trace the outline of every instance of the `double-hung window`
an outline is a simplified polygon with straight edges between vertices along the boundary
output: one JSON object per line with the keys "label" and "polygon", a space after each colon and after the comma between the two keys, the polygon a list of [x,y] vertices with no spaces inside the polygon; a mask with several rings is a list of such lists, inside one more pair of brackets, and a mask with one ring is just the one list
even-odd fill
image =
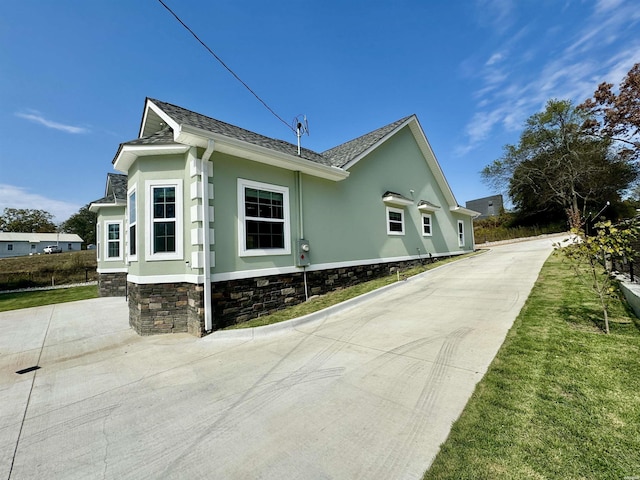
{"label": "double-hung window", "polygon": [[122,260],[122,221],[105,221],[105,261],[113,261]]}
{"label": "double-hung window", "polygon": [[128,214],[128,258],[133,261],[137,260],[137,205],[136,200],[137,196],[135,188],[129,191],[127,208]]}
{"label": "double-hung window", "polygon": [[463,220],[458,220],[457,225],[458,223],[458,243],[461,247],[465,245],[464,224]]}
{"label": "double-hung window", "polygon": [[146,184],[146,217],[148,221],[149,233],[146,237],[146,260],[174,260],[183,258],[183,247],[182,180],[148,180]]}
{"label": "double-hung window", "polygon": [[405,231],[404,226],[404,210],[402,209],[391,207],[386,207],[387,219],[387,231],[388,235],[404,235]]}
{"label": "double-hung window", "polygon": [[432,236],[432,218],[431,214],[424,214],[423,212],[422,217],[422,235],[425,236]]}
{"label": "double-hung window", "polygon": [[239,256],[278,255],[291,254],[289,210],[289,191],[287,187],[268,184],[242,179],[238,179],[238,217],[239,221],[238,232]]}

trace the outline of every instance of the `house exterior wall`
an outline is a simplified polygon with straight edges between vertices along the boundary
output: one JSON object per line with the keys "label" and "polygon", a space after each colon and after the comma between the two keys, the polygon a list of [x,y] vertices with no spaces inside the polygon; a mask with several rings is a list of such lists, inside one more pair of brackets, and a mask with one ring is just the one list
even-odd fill
{"label": "house exterior wall", "polygon": [[36,241],[32,242],[28,241],[0,241],[0,258],[5,258],[30,255],[35,254],[42,254],[46,246],[58,244],[62,249],[62,253],[67,252],[80,251],[81,249],[82,242],[72,242],[59,240],[61,241]]}
{"label": "house exterior wall", "polygon": [[[98,284],[101,280],[101,275],[107,275],[102,280],[115,278],[113,274],[122,274],[127,272],[125,249],[125,239],[124,235],[125,225],[125,206],[114,206],[112,207],[104,207],[99,210],[96,226],[96,256],[98,261],[97,273],[98,271]],[[109,225],[118,225],[120,233],[119,243],[119,256],[109,256]],[[105,296],[113,296],[113,291],[112,293]]]}
{"label": "house exterior wall", "polygon": [[[21,256],[29,255],[32,253],[37,253],[36,249],[31,248],[32,245],[38,245],[35,243],[19,241],[7,241],[9,242],[2,241],[0,244],[0,258],[5,258]],[[44,247],[40,248],[40,253],[41,252]]]}
{"label": "house exterior wall", "polygon": [[[210,159],[210,177],[207,183],[196,167],[204,150],[193,148],[186,154],[138,157],[128,170],[128,192],[135,192],[136,228],[136,256],[130,256],[131,239],[128,213],[124,206],[100,208],[98,219],[100,237],[98,271],[120,289],[122,271],[127,273],[131,325],[140,335],[185,331],[198,335],[204,334],[204,295],[202,291],[207,266],[202,261],[204,248],[211,250],[212,306],[214,310],[214,328],[219,328],[305,300],[303,268],[297,266],[297,240],[303,236],[310,242],[310,265],[306,268],[309,296],[389,273],[389,269],[407,266],[434,257],[456,255],[473,250],[472,217],[450,211],[446,194],[442,191],[409,127],[404,128],[349,168],[350,176],[342,181],[332,181],[214,151]],[[290,251],[282,254],[255,255],[240,250],[241,199],[239,181],[248,181],[284,189],[288,194],[288,219]],[[153,200],[150,187],[164,184],[179,185],[176,205],[180,218],[177,234],[182,241],[171,259],[159,259],[151,250]],[[382,199],[388,190],[412,200],[410,205],[392,205],[403,215],[404,229],[402,236],[388,230],[388,205]],[[122,258],[108,260],[108,226],[121,221]],[[423,213],[418,207],[421,199],[440,207],[430,211],[431,235],[425,236],[422,231]],[[210,225],[205,225],[200,211],[203,205],[210,207]],[[202,232],[207,226],[211,233],[209,245],[204,246]]]}

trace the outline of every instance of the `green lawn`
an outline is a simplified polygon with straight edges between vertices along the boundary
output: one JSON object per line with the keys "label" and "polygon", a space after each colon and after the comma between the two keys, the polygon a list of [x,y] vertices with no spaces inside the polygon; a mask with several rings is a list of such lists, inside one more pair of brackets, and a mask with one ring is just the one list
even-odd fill
{"label": "green lawn", "polygon": [[0,294],[0,312],[5,311],[68,302],[93,298],[97,298],[98,294],[97,286],[87,286],[48,290]]}
{"label": "green lawn", "polygon": [[611,310],[611,335],[604,335],[600,329],[601,310],[589,290],[575,279],[568,266],[553,255],[544,266],[535,287],[486,375],[478,385],[472,397],[424,479],[611,479],[640,478],[640,333],[637,319],[628,312],[623,302],[616,300]]}

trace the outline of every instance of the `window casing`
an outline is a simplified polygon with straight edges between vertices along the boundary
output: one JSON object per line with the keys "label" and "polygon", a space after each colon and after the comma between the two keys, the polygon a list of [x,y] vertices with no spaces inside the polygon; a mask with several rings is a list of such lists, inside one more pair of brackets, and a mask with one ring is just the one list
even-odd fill
{"label": "window casing", "polygon": [[146,213],[148,233],[146,237],[146,260],[174,260],[183,259],[183,203],[182,180],[148,180],[146,184]]}
{"label": "window casing", "polygon": [[242,179],[238,179],[238,239],[240,256],[285,255],[291,253],[289,201],[289,189],[285,187]]}
{"label": "window casing", "polygon": [[7,250],[9,251],[13,251],[13,244],[7,244]]}
{"label": "window casing", "polygon": [[458,220],[458,243],[461,247],[465,245],[464,224],[463,220]]}
{"label": "window casing", "polygon": [[96,248],[96,253],[97,261],[101,261],[101,243],[102,245],[101,238],[101,232],[100,223],[99,223],[97,224],[96,225],[96,243],[97,241]]}
{"label": "window casing", "polygon": [[430,214],[422,214],[422,235],[426,237],[427,236],[432,236],[432,230],[433,226],[432,221],[432,215]]}
{"label": "window casing", "polygon": [[107,221],[104,223],[105,237],[104,241],[105,249],[104,255],[105,261],[117,261],[123,259],[123,248],[122,225],[122,221]]}
{"label": "window casing", "polygon": [[404,210],[402,209],[387,206],[386,209],[386,213],[387,235],[405,235],[404,220]]}
{"label": "window casing", "polygon": [[128,228],[128,259],[131,261],[137,261],[137,204],[136,200],[137,196],[135,187],[128,192],[127,212]]}

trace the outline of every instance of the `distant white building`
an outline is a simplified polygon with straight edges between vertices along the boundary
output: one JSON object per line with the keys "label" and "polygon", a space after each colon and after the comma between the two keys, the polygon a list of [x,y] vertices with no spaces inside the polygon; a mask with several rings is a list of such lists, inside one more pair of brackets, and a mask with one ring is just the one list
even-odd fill
{"label": "distant white building", "polygon": [[0,232],[0,258],[23,256],[43,253],[44,248],[50,245],[58,245],[62,250],[62,252],[79,251],[84,240],[76,234],[60,233],[29,233],[7,232]]}

